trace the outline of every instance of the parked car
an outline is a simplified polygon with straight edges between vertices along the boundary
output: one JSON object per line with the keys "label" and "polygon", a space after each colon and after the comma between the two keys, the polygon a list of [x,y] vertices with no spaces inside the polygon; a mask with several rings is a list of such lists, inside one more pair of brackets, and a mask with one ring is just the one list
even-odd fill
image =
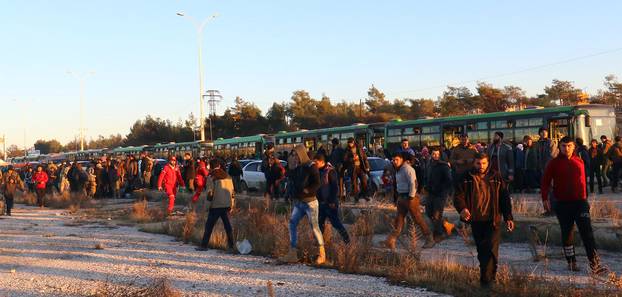
{"label": "parked car", "polygon": [[392,166],[389,160],[377,157],[368,157],[368,161],[370,165],[369,182],[369,194],[372,195],[382,188],[382,177],[384,170],[387,166]]}
{"label": "parked car", "polygon": [[[246,191],[250,189],[257,190],[264,189],[266,185],[266,181],[264,173],[261,170],[261,165],[262,161],[258,160],[254,160],[249,162],[243,167],[240,185],[242,191]],[[287,161],[280,160],[282,166],[286,168],[287,164]]]}

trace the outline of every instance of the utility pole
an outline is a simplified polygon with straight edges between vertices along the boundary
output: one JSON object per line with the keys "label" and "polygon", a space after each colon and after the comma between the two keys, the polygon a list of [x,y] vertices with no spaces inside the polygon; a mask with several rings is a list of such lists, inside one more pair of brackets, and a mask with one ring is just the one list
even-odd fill
{"label": "utility pole", "polygon": [[80,86],[80,150],[83,151],[84,149],[84,103],[85,83],[86,77],[87,77],[94,74],[94,72],[92,71],[85,73],[80,74],[78,75],[70,71],[67,71],[67,74],[73,76],[79,80]]}
{"label": "utility pole", "polygon": [[207,90],[205,95],[204,96],[208,98],[209,114],[210,112],[209,118],[210,124],[209,122],[210,128],[210,141],[214,141],[213,140],[212,117],[216,115],[216,106],[222,99],[223,98],[218,90]]}
{"label": "utility pole", "polygon": [[187,15],[183,12],[178,12],[177,14],[178,16],[186,18],[190,20],[196,28],[197,32],[198,57],[199,79],[199,88],[200,110],[200,135],[201,141],[205,141],[205,116],[204,112],[203,91],[204,86],[203,77],[202,52],[202,39],[203,31],[208,22],[219,15],[215,14],[207,18],[200,23],[192,17]]}

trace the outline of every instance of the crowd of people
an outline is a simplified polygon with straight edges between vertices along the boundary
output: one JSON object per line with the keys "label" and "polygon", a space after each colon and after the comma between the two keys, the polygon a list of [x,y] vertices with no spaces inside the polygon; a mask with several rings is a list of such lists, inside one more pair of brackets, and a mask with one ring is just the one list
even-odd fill
{"label": "crowd of people", "polygon": [[[492,144],[470,143],[468,135],[461,135],[459,144],[450,150],[440,147],[413,149],[406,138],[391,156],[382,176],[383,190],[397,207],[392,230],[383,244],[394,250],[408,214],[426,237],[422,248],[430,248],[451,234],[455,226],[442,216],[447,202],[451,200],[462,221],[471,226],[480,264],[480,279],[482,286],[488,286],[495,280],[498,260],[501,225],[510,233],[514,230],[511,195],[520,192],[539,192],[547,215],[557,216],[561,230],[563,249],[570,270],[579,271],[574,250],[573,227],[577,224],[593,274],[607,273],[598,256],[589,215],[588,193],[594,193],[594,182],[600,194],[608,186],[616,193],[622,167],[622,138],[616,136],[614,144],[605,135],[585,146],[583,140],[564,137],[558,142],[549,139],[547,128],[541,128],[537,142],[527,135],[519,145],[505,141],[502,131],[495,132]],[[191,202],[196,203],[205,191],[208,203],[208,215],[200,250],[207,249],[214,225],[220,219],[224,224],[229,249],[233,249],[233,232],[229,217],[237,193],[241,191],[240,180],[244,172],[238,159],[204,158],[194,159],[190,152],[182,156],[170,156],[165,164],[158,164],[145,152],[136,157],[129,155],[124,159],[103,159],[91,161],[84,169],[81,162],[42,165],[17,172],[11,167],[1,176],[1,189],[7,203],[6,213],[10,215],[16,189],[36,193],[38,206],[44,207],[46,194],[67,191],[91,197],[118,197],[143,188],[157,189],[166,193],[168,215],[173,213],[178,187],[194,193]],[[367,151],[351,137],[343,148],[337,138],[331,141],[331,151],[323,148],[311,153],[303,143],[283,155],[275,155],[274,145],[269,145],[263,153],[261,168],[266,178],[265,195],[267,199],[285,198],[293,204],[289,223],[290,249],[281,260],[285,262],[298,262],[297,227],[302,218],[307,216],[319,249],[316,264],[323,264],[326,260],[323,237],[324,227],[328,220],[347,245],[351,238],[338,213],[346,192],[356,201],[370,199],[368,184],[370,169]]]}

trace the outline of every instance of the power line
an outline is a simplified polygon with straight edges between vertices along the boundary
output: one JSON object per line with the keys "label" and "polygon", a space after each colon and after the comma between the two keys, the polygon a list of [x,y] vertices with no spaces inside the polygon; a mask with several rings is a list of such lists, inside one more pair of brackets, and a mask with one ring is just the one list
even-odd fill
{"label": "power line", "polygon": [[622,47],[612,49],[591,54],[582,56],[575,57],[555,62],[531,67],[515,71],[488,76],[482,77],[475,79],[460,81],[452,83],[433,86],[418,89],[403,91],[391,92],[395,94],[412,93],[435,89],[447,87],[445,86],[450,85],[458,85],[475,82],[518,74],[532,71],[559,65],[577,61],[603,55],[609,54],[622,51]]}

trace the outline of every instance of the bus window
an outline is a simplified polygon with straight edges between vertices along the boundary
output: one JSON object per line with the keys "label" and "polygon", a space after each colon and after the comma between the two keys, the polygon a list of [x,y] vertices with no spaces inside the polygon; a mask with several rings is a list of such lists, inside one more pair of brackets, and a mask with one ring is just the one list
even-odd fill
{"label": "bus window", "polygon": [[558,141],[565,136],[569,135],[570,131],[569,130],[569,121],[568,117],[563,119],[553,119],[549,120],[549,137],[553,140]]}

